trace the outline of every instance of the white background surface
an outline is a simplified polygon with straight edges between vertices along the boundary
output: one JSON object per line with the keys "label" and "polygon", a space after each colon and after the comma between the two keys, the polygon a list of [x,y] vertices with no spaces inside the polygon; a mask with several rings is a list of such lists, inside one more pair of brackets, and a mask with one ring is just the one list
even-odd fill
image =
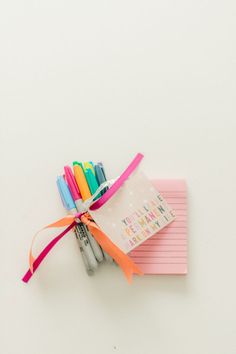
{"label": "white background surface", "polygon": [[[0,43],[1,183],[1,287],[0,310],[1,328],[0,353],[5,354],[70,354],[74,353],[129,354],[236,354],[235,333],[235,253],[236,248],[235,225],[235,203],[236,181],[235,154],[236,111],[235,104],[236,73],[235,24],[236,6],[234,1],[192,0],[168,1],[14,1],[1,1],[0,10]],[[128,285],[118,268],[106,265],[101,266],[96,276],[89,278],[84,272],[74,238],[67,237],[55,248],[28,285],[23,284],[20,280],[27,267],[27,252],[34,232],[46,224],[62,216],[63,211],[54,181],[63,166],[75,160],[103,160],[110,178],[121,172],[137,151],[145,153],[143,166],[150,177],[186,178],[189,188],[189,273],[188,277],[162,276],[149,276],[135,279],[132,286]]]}

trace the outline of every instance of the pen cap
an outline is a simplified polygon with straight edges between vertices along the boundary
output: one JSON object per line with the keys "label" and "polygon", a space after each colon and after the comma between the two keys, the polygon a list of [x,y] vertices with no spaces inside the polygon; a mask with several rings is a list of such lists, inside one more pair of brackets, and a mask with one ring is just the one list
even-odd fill
{"label": "pen cap", "polygon": [[84,171],[84,167],[82,162],[74,161],[73,163],[73,167],[75,165],[79,165],[82,169],[83,173]]}
{"label": "pen cap", "polygon": [[58,180],[58,178],[56,182],[57,182],[57,185],[60,196],[62,203],[65,209],[67,209],[67,207],[64,200],[60,186],[60,184]]}
{"label": "pen cap", "polygon": [[97,164],[101,167],[105,180],[107,180],[107,178],[105,172],[104,167],[102,162],[98,162]]}
{"label": "pen cap", "polygon": [[101,185],[104,181],[105,183],[105,180],[103,172],[101,167],[98,163],[97,166],[96,164],[94,168],[95,170],[95,174],[99,185]]}
{"label": "pen cap", "polygon": [[92,161],[88,161],[90,162],[84,162],[84,171],[87,171],[85,170],[90,169],[95,176],[95,174],[94,165]]}
{"label": "pen cap", "polygon": [[76,162],[73,162],[73,168],[76,182],[80,192],[84,201],[91,197],[90,189],[89,189],[84,173],[82,168],[80,164]]}
{"label": "pen cap", "polygon": [[67,184],[68,182],[69,189],[73,198],[74,201],[81,199],[81,195],[79,190],[74,176],[72,170],[69,166],[65,166],[64,168]]}
{"label": "pen cap", "polygon": [[[94,168],[95,168],[95,172],[96,178],[98,182],[99,186],[106,181],[106,179],[104,175],[103,170],[100,164],[98,164],[100,163],[96,164]],[[108,188],[106,187],[101,191],[101,195],[102,195],[106,192]]]}
{"label": "pen cap", "polygon": [[62,200],[64,205],[67,210],[71,210],[76,208],[75,204],[72,197],[69,189],[67,184],[64,179],[63,176],[58,176],[57,179],[57,184]]}

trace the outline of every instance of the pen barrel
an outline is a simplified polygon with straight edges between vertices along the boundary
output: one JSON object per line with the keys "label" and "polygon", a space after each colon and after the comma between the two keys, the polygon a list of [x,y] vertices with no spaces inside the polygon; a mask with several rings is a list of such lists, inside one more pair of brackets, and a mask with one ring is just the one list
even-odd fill
{"label": "pen barrel", "polygon": [[102,249],[101,248],[97,242],[91,234],[88,229],[86,225],[82,224],[84,225],[82,225],[86,234],[88,238],[93,251],[96,258],[98,262],[102,262],[104,258],[103,255]]}
{"label": "pen barrel", "polygon": [[79,213],[82,213],[86,211],[84,207],[83,200],[81,199],[77,199],[76,201],[75,199],[76,208]]}
{"label": "pen barrel", "polygon": [[[82,224],[81,223],[81,227],[83,227],[84,232],[88,238],[92,249],[97,261],[100,262],[102,262],[104,258],[101,248],[97,242],[91,234],[88,229],[86,225]],[[77,211],[81,213],[85,211],[82,199],[79,199],[75,201],[75,202],[77,209]]]}
{"label": "pen barrel", "polygon": [[75,226],[74,232],[77,243],[80,251],[81,255],[86,271],[89,276],[92,275],[93,275],[94,271],[93,270],[90,266],[88,259],[86,256],[86,255],[82,246],[82,242],[81,242],[78,229]]}
{"label": "pen barrel", "polygon": [[113,259],[108,253],[103,250],[104,257],[107,262],[112,263],[113,263]]}
{"label": "pen barrel", "polygon": [[81,246],[88,261],[88,263],[90,267],[92,270],[96,270],[98,266],[98,263],[95,257],[90,241],[83,224],[82,223],[78,223],[75,228],[77,232],[76,233],[77,236],[80,242]]}

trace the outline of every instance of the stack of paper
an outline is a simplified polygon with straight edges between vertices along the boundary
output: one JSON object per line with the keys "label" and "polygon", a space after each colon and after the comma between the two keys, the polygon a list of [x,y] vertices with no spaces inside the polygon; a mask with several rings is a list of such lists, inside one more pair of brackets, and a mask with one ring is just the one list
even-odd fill
{"label": "stack of paper", "polygon": [[185,181],[181,180],[155,180],[152,181],[154,185],[165,199],[167,202],[174,210],[177,219],[153,236],[129,253],[129,255],[141,269],[146,274],[187,274],[187,190]]}

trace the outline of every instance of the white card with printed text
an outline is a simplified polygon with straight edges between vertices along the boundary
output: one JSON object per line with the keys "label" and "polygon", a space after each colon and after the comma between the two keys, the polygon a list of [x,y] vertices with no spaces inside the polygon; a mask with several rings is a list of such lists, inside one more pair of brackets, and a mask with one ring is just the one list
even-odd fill
{"label": "white card with printed text", "polygon": [[115,194],[101,207],[93,211],[89,210],[90,215],[101,229],[123,252],[128,253],[135,248],[169,224],[173,221],[175,217],[174,212],[146,176],[137,168],[129,177]]}

